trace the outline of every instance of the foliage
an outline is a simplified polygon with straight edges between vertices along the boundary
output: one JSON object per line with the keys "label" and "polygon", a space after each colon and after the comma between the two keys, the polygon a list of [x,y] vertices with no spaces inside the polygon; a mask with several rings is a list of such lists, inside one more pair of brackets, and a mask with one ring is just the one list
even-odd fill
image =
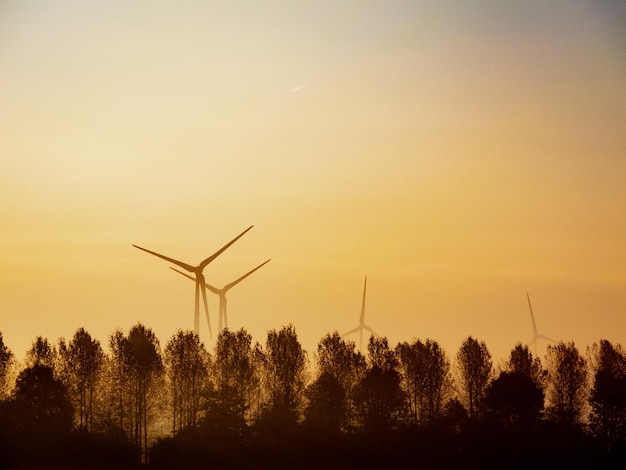
{"label": "foliage", "polygon": [[153,409],[163,397],[161,391],[163,367],[159,342],[152,330],[139,323],[131,328],[127,336],[118,330],[110,337],[110,345],[112,354],[113,376],[112,382],[119,408],[117,409],[120,428],[128,437],[135,447],[138,462],[145,462],[148,454],[148,425],[153,417],[152,413]]}
{"label": "foliage", "polygon": [[59,359],[58,374],[62,376],[64,382],[67,387],[77,416],[76,420],[79,428],[85,428],[92,432],[94,424],[94,404],[98,385],[105,366],[105,356],[99,342],[91,337],[83,328],[79,328],[70,342],[66,344],[64,340],[59,341],[58,351]]}
{"label": "foliage", "polygon": [[496,379],[491,382],[487,389],[486,396],[486,403],[490,411],[507,427],[517,429],[531,424],[537,421],[544,404],[544,392],[532,379],[530,375],[515,371],[511,372],[503,371]]}
{"label": "foliage", "polygon": [[404,342],[396,345],[396,355],[398,360],[403,389],[406,394],[410,412],[410,420],[413,424],[426,425],[431,423],[437,419],[441,413],[443,404],[449,393],[450,387],[450,364],[444,351],[436,341],[428,339],[424,342],[415,339],[412,343]]}
{"label": "foliage", "polygon": [[542,388],[544,388],[546,383],[546,377],[539,358],[533,356],[528,346],[517,343],[511,351],[507,364],[507,371],[509,372],[518,373],[528,377],[537,385]]}
{"label": "foliage", "polygon": [[278,331],[272,330],[268,332],[265,350],[263,357],[263,386],[265,393],[263,420],[272,427],[279,426],[286,430],[300,421],[300,413],[304,404],[304,390],[306,383],[306,375],[307,357],[298,340],[294,325],[289,325]]}
{"label": "foliage", "polygon": [[252,345],[252,336],[243,328],[236,332],[224,329],[219,334],[215,348],[215,356],[211,369],[214,388],[211,393],[208,408],[207,420],[239,433],[252,422],[252,418],[255,410],[258,406],[258,399],[260,391],[260,356],[262,355],[259,344]]}
{"label": "foliage", "polygon": [[308,426],[313,427],[316,432],[333,435],[339,434],[346,416],[346,394],[344,389],[335,376],[328,372],[323,372],[312,384],[308,386],[305,392],[308,402],[305,411],[305,422]]}
{"label": "foliage", "polygon": [[[350,431],[356,427],[356,412],[354,394],[356,386],[364,377],[367,367],[365,358],[360,352],[356,350],[354,342],[346,342],[336,331],[326,335],[319,341],[315,357],[317,369],[317,380],[326,375],[331,376],[340,385],[342,392],[336,391],[344,396],[344,401],[339,408],[334,411],[341,415],[341,428]],[[324,388],[331,386],[329,379],[325,378],[319,385]]]}
{"label": "foliage", "polygon": [[52,347],[47,339],[38,335],[33,342],[31,348],[27,351],[26,358],[26,367],[32,367],[36,365],[44,365],[54,370],[56,365],[56,359],[57,353],[53,346]]}
{"label": "foliage", "polygon": [[573,342],[567,343],[562,342],[547,347],[546,359],[548,374],[548,389],[547,396],[549,404],[547,411],[554,421],[565,426],[572,427],[580,423],[585,409],[588,389],[587,382],[588,371],[586,361],[581,355]]}
{"label": "foliage", "polygon": [[210,361],[210,357],[198,335],[190,331],[179,330],[167,343],[164,353],[164,360],[170,392],[172,411],[172,426],[175,433],[187,428],[193,427],[198,424],[200,415],[202,391],[208,379],[208,372]]}
{"label": "foliage", "polygon": [[615,345],[604,339],[598,344],[594,344],[590,349],[590,358],[595,364],[595,370],[593,380],[593,386],[589,399],[591,407],[590,424],[593,433],[600,439],[605,450],[611,451],[620,443],[626,442],[626,353],[620,345]]}
{"label": "foliage", "polygon": [[457,379],[456,384],[459,397],[467,409],[470,419],[475,419],[480,417],[484,410],[484,401],[486,394],[487,387],[492,375],[492,363],[491,356],[484,341],[480,342],[469,335],[462,344],[457,354]]}
{"label": "foliage", "polygon": [[378,433],[396,429],[400,424],[405,405],[405,396],[400,384],[400,375],[397,370],[398,361],[393,350],[389,348],[387,338],[377,338],[371,335],[368,346],[368,361],[370,365],[365,375],[358,385],[355,395],[355,400],[357,404],[357,411],[361,420],[361,426],[365,431]]}
{"label": "foliage", "polygon": [[0,334],[0,401],[4,399],[8,394],[10,386],[10,382],[11,372],[15,362],[13,353],[4,343],[1,331]]}

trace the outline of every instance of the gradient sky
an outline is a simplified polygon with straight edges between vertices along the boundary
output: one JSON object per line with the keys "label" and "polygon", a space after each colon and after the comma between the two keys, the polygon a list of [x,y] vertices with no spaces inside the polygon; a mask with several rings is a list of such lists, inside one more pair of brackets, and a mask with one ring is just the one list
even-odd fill
{"label": "gradient sky", "polygon": [[[70,338],[81,325],[105,345],[115,327],[126,330],[139,321],[153,328],[163,345],[176,330],[193,328],[193,284],[169,270],[167,263],[131,247],[133,243],[196,265],[252,223],[256,226],[205,270],[207,282],[221,287],[268,258],[273,261],[228,293],[230,328],[244,327],[263,344],[268,330],[293,323],[310,357],[319,338],[336,329],[341,333],[358,325],[364,275],[369,277],[366,322],[393,344],[414,338],[439,340],[451,358],[469,333],[485,342],[498,362],[519,341],[528,342],[532,333],[525,293],[530,293],[540,332],[584,347],[603,338],[626,344],[626,1],[344,1],[282,2],[3,0],[0,4],[0,327],[6,343],[20,359],[36,335]],[[213,328],[217,326],[217,297],[209,296]],[[201,337],[211,349],[205,320],[201,320]]]}

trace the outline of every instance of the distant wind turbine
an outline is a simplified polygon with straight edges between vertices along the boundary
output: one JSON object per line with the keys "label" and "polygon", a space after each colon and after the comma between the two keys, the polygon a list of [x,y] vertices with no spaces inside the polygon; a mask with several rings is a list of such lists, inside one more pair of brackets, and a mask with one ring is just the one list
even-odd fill
{"label": "distant wind turbine", "polygon": [[533,337],[529,344],[530,345],[534,344],[535,348],[535,356],[537,356],[537,344],[539,339],[541,339],[552,342],[556,342],[555,340],[544,335],[539,333],[536,324],[530,299],[528,292],[527,295],[528,302],[532,323],[533,333]]}
{"label": "distant wind turbine", "polygon": [[363,331],[366,330],[375,336],[380,336],[373,329],[366,325],[364,320],[365,314],[365,301],[366,297],[367,275],[365,278],[363,293],[361,314],[360,315],[359,325],[355,328],[341,335],[343,337],[354,333],[359,332],[360,336],[360,350],[363,351]]}
{"label": "distant wind turbine", "polygon": [[[216,288],[205,282],[204,285],[207,288],[213,293],[219,296],[220,301],[219,306],[219,328],[218,333],[225,327],[227,327],[227,302],[226,293],[233,287],[259,269],[264,265],[270,261],[269,259],[258,266],[232,282],[226,285],[221,289]],[[192,280],[196,280],[194,278],[172,267],[169,268]]]}
{"label": "distant wind turbine", "polygon": [[201,292],[210,336],[212,339],[212,334],[209,315],[204,276],[203,269],[254,226],[250,226],[244,231],[212,255],[204,260],[197,266],[193,266],[183,262],[160,254],[141,247],[136,245],[132,245],[139,249],[170,262],[195,275],[195,299],[194,322],[194,333],[199,334],[199,297]]}

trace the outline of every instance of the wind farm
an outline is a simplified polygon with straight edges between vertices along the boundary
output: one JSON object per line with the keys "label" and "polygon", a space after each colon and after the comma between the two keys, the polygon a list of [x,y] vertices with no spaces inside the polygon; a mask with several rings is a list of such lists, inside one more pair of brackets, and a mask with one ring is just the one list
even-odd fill
{"label": "wind farm", "polygon": [[[228,328],[227,302],[226,293],[233,287],[238,284],[259,269],[270,261],[270,258],[234,281],[230,282],[220,289],[213,286],[205,282],[203,285],[213,293],[219,296],[219,313],[218,334],[224,328]],[[196,281],[193,277],[177,269],[170,267],[173,270],[193,281]]]}
{"label": "wind farm", "polygon": [[134,247],[160,258],[172,263],[195,275],[193,279],[195,283],[194,314],[194,332],[199,335],[199,298],[201,293],[203,302],[207,323],[210,338],[212,338],[212,333],[206,291],[205,279],[203,272],[204,268],[208,265],[220,255],[253,227],[252,225],[237,236],[221,248],[196,266],[194,266],[136,245]]}

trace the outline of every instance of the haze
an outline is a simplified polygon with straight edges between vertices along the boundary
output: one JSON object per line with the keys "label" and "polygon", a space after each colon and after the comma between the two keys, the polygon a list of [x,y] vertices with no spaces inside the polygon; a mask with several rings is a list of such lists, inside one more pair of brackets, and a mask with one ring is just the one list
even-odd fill
{"label": "haze", "polygon": [[[244,327],[262,343],[268,330],[292,323],[309,355],[325,332],[349,330],[358,325],[364,276],[368,276],[366,323],[393,343],[414,338],[436,338],[451,356],[469,333],[486,342],[495,359],[503,358],[517,341],[528,342],[533,337],[525,293],[529,292],[540,333],[583,347],[602,338],[626,343],[626,131],[626,15],[624,1],[486,2],[310,2],[8,1],[0,4],[0,264],[0,327],[6,344],[21,358],[36,335],[68,338],[81,326],[105,344],[115,327],[127,329],[139,321],[154,329],[163,344],[179,328],[193,328],[193,285],[160,261],[130,246],[136,244],[195,265],[250,225],[256,226],[203,271],[208,283],[222,287],[270,257],[273,261],[229,292],[229,327]],[[208,298],[214,329],[217,324],[218,298]],[[200,337],[211,348],[205,321],[201,316]]]}

